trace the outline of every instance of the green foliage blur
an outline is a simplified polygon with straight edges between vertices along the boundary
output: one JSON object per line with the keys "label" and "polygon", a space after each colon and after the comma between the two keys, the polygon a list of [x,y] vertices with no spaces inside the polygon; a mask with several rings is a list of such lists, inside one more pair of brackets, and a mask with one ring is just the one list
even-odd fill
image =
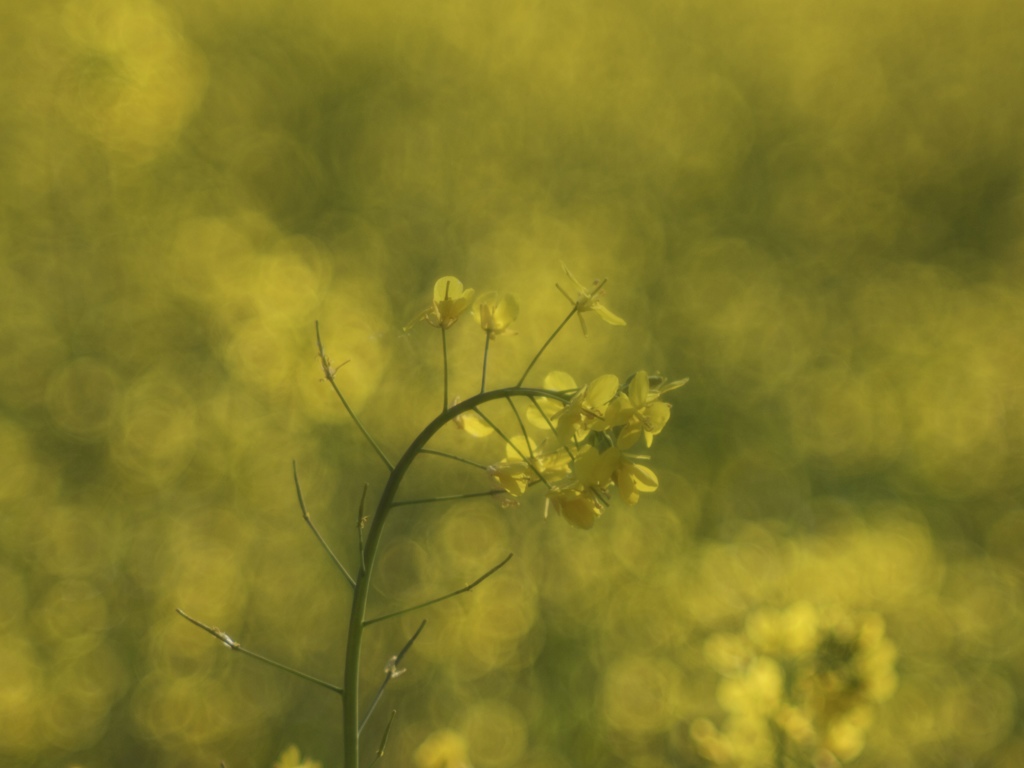
{"label": "green foliage blur", "polygon": [[[554,287],[562,260],[583,280],[608,277],[608,303],[629,325],[567,326],[533,376],[558,367],[579,380],[646,369],[691,382],[672,394],[673,414],[652,461],[662,486],[634,507],[613,506],[588,533],[542,516],[541,493],[508,510],[487,499],[398,510],[380,562],[374,608],[383,613],[460,587],[513,551],[511,564],[472,592],[422,612],[428,624],[386,696],[398,712],[384,764],[457,768],[774,765],[762,715],[770,697],[789,696],[794,734],[824,712],[837,724],[828,754],[864,766],[1024,765],[1024,384],[1024,5],[1016,0],[959,0],[472,2],[216,0],[47,0],[0,5],[0,744],[0,765],[26,767],[337,765],[341,741],[338,697],[240,657],[174,614],[177,606],[278,661],[339,682],[349,592],[300,519],[290,473],[296,459],[309,511],[343,557],[354,557],[356,507],[364,479],[379,493],[383,470],[326,385],[318,368],[312,325],[318,319],[342,389],[380,442],[396,455],[441,405],[441,349],[435,333],[401,329],[426,303],[439,275],[518,297],[518,331],[491,344],[488,382],[511,384],[569,307]],[[450,330],[453,395],[477,392],[483,334],[469,322]],[[366,679],[373,682],[419,621],[415,613],[369,632]],[[410,494],[481,490],[485,479],[439,460],[410,485]],[[447,446],[487,463],[503,456],[501,445],[450,433]],[[384,710],[366,729],[372,745],[386,722]],[[781,692],[778,680],[788,670],[800,687]]]}

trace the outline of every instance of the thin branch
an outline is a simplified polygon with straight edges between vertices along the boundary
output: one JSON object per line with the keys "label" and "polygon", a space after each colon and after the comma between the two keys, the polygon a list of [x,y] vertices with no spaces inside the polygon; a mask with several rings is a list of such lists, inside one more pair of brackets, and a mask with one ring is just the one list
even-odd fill
{"label": "thin branch", "polygon": [[383,757],[390,732],[397,711],[392,709],[378,750],[373,760],[369,763],[368,768],[372,768],[372,766],[376,764],[379,759]]}
{"label": "thin branch", "polygon": [[179,608],[175,608],[176,612],[191,623],[210,634],[219,640],[231,650],[236,651],[261,662],[342,695],[344,694],[343,688],[320,679],[263,656],[247,649],[224,632],[218,628],[207,625],[189,615]]}
{"label": "thin branch", "polygon": [[485,392],[486,386],[487,364],[488,360],[489,344],[491,337],[490,331],[485,334],[485,345],[483,357],[482,372],[480,393]]}
{"label": "thin branch", "polygon": [[557,438],[557,429],[550,419],[538,403],[536,397],[531,395],[529,398],[531,402],[545,421],[552,434]]}
{"label": "thin branch", "polygon": [[568,322],[578,311],[578,306],[574,303],[573,308],[541,347],[529,364],[516,385],[517,387],[521,387],[527,376],[546,349],[562,329]]}
{"label": "thin branch", "polygon": [[446,329],[442,324],[441,328],[443,356],[443,396],[444,400],[441,413],[444,413],[448,408],[448,361],[446,335]]}
{"label": "thin branch", "polygon": [[447,501],[453,501],[465,499],[489,496],[502,495],[508,493],[503,489],[499,488],[486,491],[468,493],[409,500],[396,501],[391,504],[392,507],[406,506]]}
{"label": "thin branch", "polygon": [[307,511],[305,506],[297,473],[296,463],[293,459],[293,476],[299,504],[301,509],[304,520],[313,532],[324,549],[328,554],[349,583],[351,587],[355,588],[356,582],[344,566],[335,555],[312,521]]}
{"label": "thin branch", "polygon": [[513,556],[511,552],[506,558],[468,585],[445,595],[414,606],[368,620],[363,622],[364,627],[369,625],[405,614],[440,602],[470,591],[480,584],[508,563]]}
{"label": "thin branch", "polygon": [[506,400],[513,412],[518,423],[526,444],[531,460],[534,459],[533,447],[524,423],[511,397],[507,397]]}
{"label": "thin branch", "polygon": [[406,672],[398,667],[401,661],[421,632],[427,622],[423,620],[415,632],[398,654],[390,658],[385,669],[385,676],[358,729],[360,735],[380,699],[388,683],[394,678]]}
{"label": "thin branch", "polygon": [[520,457],[523,461],[542,482],[549,488],[551,487],[549,482],[538,469],[533,461],[528,457],[488,418],[478,409],[474,408],[475,413],[489,425]]}
{"label": "thin branch", "polygon": [[470,466],[486,471],[488,467],[472,460],[445,452],[431,449],[422,449],[420,453],[425,454],[429,454],[443,457],[464,463]]}
{"label": "thin branch", "polygon": [[555,426],[547,415],[539,405],[535,396],[528,396],[530,400],[546,422],[548,427],[563,450],[565,450],[571,461],[575,461],[575,457],[571,450],[561,442],[558,436],[557,430]]}
{"label": "thin branch", "polygon": [[394,466],[354,412],[336,384],[335,379],[336,368],[332,368],[323,347],[321,340],[318,320],[316,326],[316,332],[318,351],[325,378],[330,384],[350,416],[377,454],[390,471],[394,470]]}

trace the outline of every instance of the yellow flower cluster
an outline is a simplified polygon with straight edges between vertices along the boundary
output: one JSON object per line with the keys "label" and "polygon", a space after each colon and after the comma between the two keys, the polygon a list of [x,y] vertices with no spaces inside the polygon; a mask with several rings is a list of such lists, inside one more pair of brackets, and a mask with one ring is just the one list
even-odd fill
{"label": "yellow flower cluster", "polygon": [[519,309],[517,301],[514,296],[507,294],[500,296],[495,292],[491,291],[482,294],[474,304],[475,289],[466,288],[460,280],[453,276],[445,276],[435,281],[432,304],[418,314],[404,329],[409,331],[417,322],[424,321],[437,328],[447,329],[453,326],[464,312],[472,307],[472,313],[490,338],[510,332],[509,325],[517,319]]}
{"label": "yellow flower cluster", "polygon": [[[506,503],[511,503],[539,481],[548,487],[545,514],[552,508],[573,525],[589,529],[609,501],[613,485],[624,503],[637,504],[641,494],[656,491],[659,480],[652,470],[637,461],[646,458],[625,453],[642,441],[648,448],[670,418],[670,405],[661,399],[662,395],[685,384],[685,380],[670,382],[641,370],[623,383],[612,373],[600,376],[581,388],[567,373],[548,374],[544,389],[557,397],[534,399],[535,410],[528,411],[529,420],[548,434],[539,444],[529,437],[522,423],[523,435],[506,438],[506,456],[486,469],[493,481],[507,494]],[[473,301],[475,293],[454,276],[445,276],[435,282],[432,304],[419,314],[407,328],[421,320],[445,332],[470,307],[488,342],[510,332],[510,325],[517,319],[519,308],[515,296],[488,291]],[[557,285],[572,305],[569,314],[527,368],[527,372],[572,314],[579,315],[584,334],[588,331],[582,316],[590,311],[611,325],[623,326],[626,322],[603,304],[604,280],[586,288],[562,265],[576,289],[576,298]],[[455,427],[476,438],[494,433],[494,426],[478,412],[462,410],[451,418]],[[485,344],[481,394],[486,384],[487,348]],[[445,357],[445,400],[447,405],[447,361]]]}
{"label": "yellow flower cluster", "polygon": [[548,493],[547,504],[577,527],[590,528],[607,502],[609,488],[615,484],[622,500],[629,505],[636,504],[641,493],[654,492],[658,486],[658,478],[652,470],[638,463],[625,453],[643,434],[647,447],[651,445],[654,435],[661,432],[670,415],[670,405],[660,400],[662,393],[683,385],[685,380],[663,384],[659,379],[653,388],[647,371],[638,371],[625,386],[620,388],[618,378],[610,374],[600,376],[578,390],[567,405],[554,415],[557,435],[567,451],[574,454],[574,470],[572,475],[554,484]]}
{"label": "yellow flower cluster", "polygon": [[643,437],[648,448],[667,423],[671,406],[659,399],[662,394],[683,385],[685,381],[668,382],[659,378],[653,379],[644,371],[639,371],[622,387],[617,377],[610,374],[600,376],[580,388],[567,374],[556,372],[546,377],[545,388],[557,392],[575,391],[567,405],[551,399],[539,400],[540,412],[530,412],[530,422],[552,429],[557,439],[537,446],[531,441],[511,442],[506,459],[490,468],[491,474],[508,493],[518,496],[532,483],[540,479],[548,485],[546,515],[551,508],[575,526],[589,529],[608,503],[612,485],[616,487],[623,502],[637,504],[641,493],[654,492],[658,486],[658,478],[650,468],[636,462],[642,458],[624,453]]}
{"label": "yellow flower cluster", "polygon": [[779,755],[786,755],[800,764],[827,767],[849,762],[860,754],[877,705],[891,696],[896,686],[895,648],[885,634],[884,620],[874,613],[855,619],[847,614],[828,614],[803,601],[783,611],[760,611],[749,616],[744,634],[719,634],[709,638],[705,654],[722,675],[717,697],[727,716],[721,730],[705,717],[692,722],[690,732],[703,756],[715,764],[740,768],[776,764]]}

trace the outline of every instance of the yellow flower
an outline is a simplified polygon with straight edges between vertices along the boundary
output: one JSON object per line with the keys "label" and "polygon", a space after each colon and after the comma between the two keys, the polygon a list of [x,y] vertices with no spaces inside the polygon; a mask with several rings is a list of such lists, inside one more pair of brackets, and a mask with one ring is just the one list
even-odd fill
{"label": "yellow flower", "polygon": [[556,428],[559,439],[568,444],[574,437],[578,440],[582,439],[594,424],[604,418],[607,405],[616,395],[619,383],[617,377],[611,374],[606,374],[596,378],[574,395],[571,401],[556,414]]}
{"label": "yellow flower", "polygon": [[601,512],[602,501],[601,494],[611,484],[613,477],[615,456],[608,451],[603,453],[591,445],[585,445],[573,462],[573,474],[563,482],[552,487],[547,494],[545,509],[546,517],[551,506],[574,526],[589,530]]}
{"label": "yellow flower", "polygon": [[604,281],[595,281],[592,287],[588,289],[581,282],[577,280],[563,262],[562,267],[566,274],[573,282],[578,292],[575,300],[558,285],[556,285],[569,301],[575,304],[584,336],[588,333],[583,314],[591,311],[607,323],[616,326],[626,326],[626,321],[614,313],[602,303]]}
{"label": "yellow flower", "polygon": [[496,292],[491,291],[481,295],[474,306],[473,311],[474,316],[491,339],[493,339],[499,335],[510,332],[508,326],[517,319],[519,309],[518,304],[514,296],[507,294],[500,298]]}
{"label": "yellow flower", "polygon": [[521,461],[512,461],[502,460],[496,464],[489,466],[487,470],[489,475],[507,492],[515,496],[520,496],[527,490],[532,479],[536,476],[527,464]]}
{"label": "yellow flower", "polygon": [[592,445],[585,445],[578,454],[573,464],[573,473],[578,483],[584,487],[602,493],[614,480],[614,476],[621,454],[613,448],[603,452]]}
{"label": "yellow flower", "polygon": [[506,444],[506,458],[503,463],[525,462],[536,471],[531,479],[535,479],[538,472],[549,482],[554,482],[561,479],[570,474],[570,467],[571,455],[563,448],[557,447],[553,450],[547,449],[543,443],[540,447],[530,438],[526,438],[521,435],[515,435],[510,438],[510,442]]}
{"label": "yellow flower", "polygon": [[[631,505],[638,503],[640,492],[649,493],[658,489],[658,478],[652,470],[621,457],[618,462],[614,471],[613,476],[620,493],[621,500]],[[618,449],[609,449],[609,453]]]}
{"label": "yellow flower", "polygon": [[590,529],[601,512],[599,500],[593,492],[578,485],[573,485],[565,488],[555,488],[548,492],[545,508],[545,517],[548,513],[548,508],[552,507],[571,524],[579,528]]}
{"label": "yellow flower", "polygon": [[671,406],[659,399],[661,394],[684,385],[686,380],[664,383],[660,377],[652,388],[650,379],[645,371],[638,371],[631,379],[627,393],[620,392],[607,408],[605,419],[610,426],[623,426],[618,436],[616,444],[618,448],[625,450],[631,447],[642,435],[647,447],[651,446],[654,436],[661,432],[669,419]]}
{"label": "yellow flower", "polygon": [[445,276],[436,281],[434,288],[434,296],[432,305],[419,314],[405,327],[406,331],[422,319],[435,327],[446,329],[452,326],[466,309],[470,307],[475,291],[471,289],[465,289],[462,283],[457,278],[450,276]]}

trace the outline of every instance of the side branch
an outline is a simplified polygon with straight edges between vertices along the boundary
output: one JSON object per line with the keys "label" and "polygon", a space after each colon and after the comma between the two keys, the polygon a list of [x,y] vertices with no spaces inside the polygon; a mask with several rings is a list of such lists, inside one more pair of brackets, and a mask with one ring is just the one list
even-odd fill
{"label": "side branch", "polygon": [[503,495],[508,493],[504,488],[496,488],[487,491],[473,492],[468,493],[417,499],[397,501],[392,503],[392,507],[406,506],[430,503],[461,500],[471,498]]}
{"label": "side branch", "polygon": [[297,469],[295,461],[293,459],[293,477],[296,489],[298,501],[304,520],[313,532],[324,549],[352,587],[354,589],[356,585],[355,581],[344,566],[335,555],[312,521],[305,507],[300,485],[297,474]]}
{"label": "side branch", "polygon": [[383,734],[382,739],[374,759],[369,763],[368,768],[372,768],[384,754],[388,739],[396,714],[396,710],[392,710]]}
{"label": "side branch", "polygon": [[325,378],[331,386],[354,422],[380,458],[390,471],[394,470],[394,466],[354,412],[335,382],[336,369],[331,367],[330,360],[325,353],[320,334],[318,320],[316,326],[316,334],[318,351]]}
{"label": "side branch", "polygon": [[530,455],[530,460],[534,459],[533,448],[526,427],[512,398],[507,398],[507,402],[511,409],[519,425],[521,433]]}
{"label": "side branch", "polygon": [[405,670],[398,667],[402,659],[411,647],[425,626],[426,622],[424,619],[417,629],[398,654],[390,658],[385,669],[385,676],[359,727],[359,732],[361,733],[379,701],[387,685],[391,680],[405,672]]}
{"label": "side branch", "polygon": [[513,556],[511,552],[506,558],[468,585],[445,595],[414,606],[368,620],[363,622],[364,627],[375,623],[406,614],[413,611],[418,610],[470,591],[499,570],[509,562]]}
{"label": "side branch", "polygon": [[545,342],[528,365],[518,382],[516,386],[521,388],[526,378],[543,353],[562,329],[578,311],[578,306],[574,303],[573,307],[568,314]]}
{"label": "side branch", "polygon": [[[555,426],[537,401],[536,397],[532,395],[528,397],[537,411],[543,418],[552,434],[558,441],[558,434]],[[562,444],[562,448],[567,454],[571,462],[574,461],[575,457],[568,447]]]}
{"label": "side branch", "polygon": [[218,628],[209,626],[187,614],[183,610],[176,608],[176,612],[191,623],[210,634],[219,640],[231,650],[239,652],[263,663],[325,688],[337,694],[344,695],[344,689],[337,686],[268,658],[249,650],[233,639],[229,635]]}
{"label": "side branch", "polygon": [[420,451],[423,454],[435,455],[457,461],[468,465],[478,469],[486,471],[488,467],[479,463],[454,454],[436,450],[424,448]]}
{"label": "side branch", "polygon": [[[509,437],[505,435],[498,426],[481,411],[478,409],[474,409],[477,415],[495,431],[519,456],[522,460],[545,486],[549,488],[551,487],[549,482],[539,470],[532,459],[532,448],[530,448],[530,456],[525,455],[521,449],[513,443]],[[529,440],[527,436],[526,443],[529,449]],[[520,421],[520,425],[522,428],[522,422]],[[518,411],[516,415],[518,420]]]}

